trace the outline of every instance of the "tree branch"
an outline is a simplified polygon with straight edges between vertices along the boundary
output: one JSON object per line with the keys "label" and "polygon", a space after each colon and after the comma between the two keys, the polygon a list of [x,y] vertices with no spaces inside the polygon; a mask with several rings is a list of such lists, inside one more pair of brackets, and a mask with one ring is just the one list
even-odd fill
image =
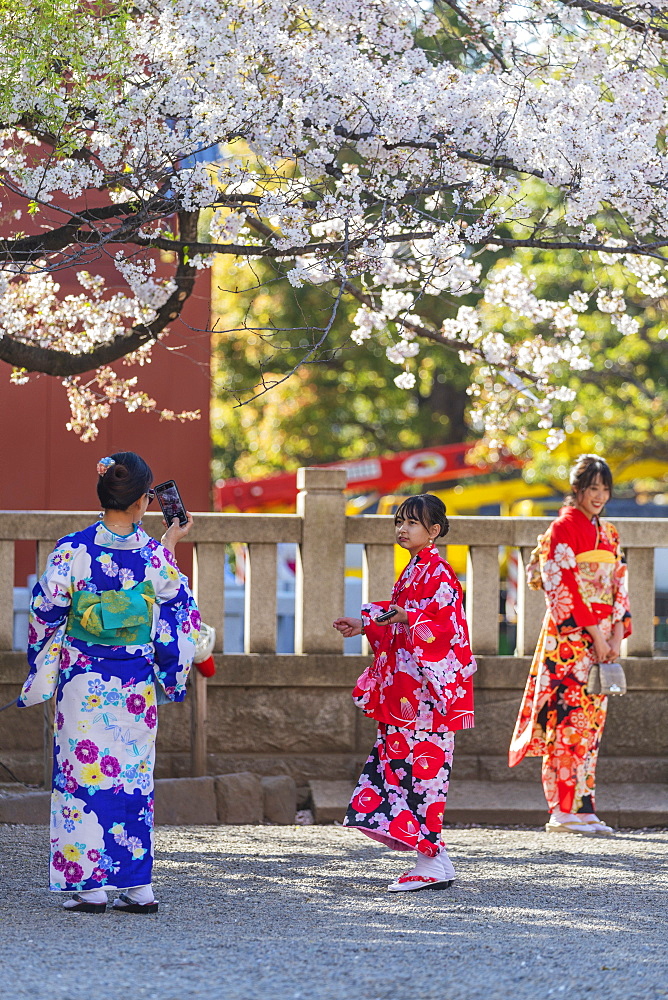
{"label": "tree branch", "polygon": [[[197,273],[185,260],[185,253],[181,252],[173,279],[177,288],[157,311],[155,319],[149,325],[137,324],[126,334],[115,338],[109,343],[100,345],[89,352],[74,355],[67,352],[37,346],[7,337],[0,337],[0,359],[13,366],[31,372],[38,372],[59,377],[68,377],[80,375],[117,361],[148,343],[154,341],[170,322],[178,318],[185,302],[193,291]],[[180,233],[184,238],[184,245],[197,234],[198,212],[183,212],[178,215]]]}
{"label": "tree branch", "polygon": [[659,27],[650,23],[629,16],[623,13],[621,8],[594,0],[559,0],[567,6],[579,8],[591,13],[611,19],[638,33],[645,34],[649,32],[655,34],[663,40],[668,42],[668,29]]}
{"label": "tree branch", "polygon": [[[420,337],[436,343],[440,346],[458,353],[464,351],[476,355],[483,361],[487,361],[483,350],[471,344],[446,337],[434,329],[402,319],[397,321],[400,326]],[[376,309],[372,299],[351,283],[346,281],[341,283],[350,294],[361,303],[372,309]],[[534,375],[515,366],[508,366],[506,369],[531,382],[536,383],[540,380]]]}
{"label": "tree branch", "polygon": [[[193,242],[188,244],[180,240],[170,240],[161,238],[147,239],[136,238],[130,241],[138,245],[171,251],[187,249],[191,255],[201,253],[206,254],[213,253],[230,254],[239,256],[278,257],[291,257],[320,252],[337,252],[345,248],[349,250],[357,249],[362,246],[370,239],[375,239],[373,233],[368,233],[355,239],[346,240],[326,241],[281,249],[269,246],[259,245],[228,244]],[[434,232],[418,232],[416,233],[391,235],[382,237],[384,243],[406,243],[416,239],[428,239],[434,236]],[[263,227],[261,223],[256,228]]]}
{"label": "tree branch", "polygon": [[636,389],[650,401],[656,401],[656,393],[653,392],[639,379],[630,366],[622,365],[618,363],[614,363],[604,371],[591,370],[578,373],[580,380],[584,383],[588,383],[600,386],[604,385],[607,379],[614,377],[634,385]]}
{"label": "tree branch", "polygon": [[454,13],[474,31],[474,37],[500,65],[501,69],[505,71],[507,67],[501,55],[497,50],[484,36],[480,28],[472,18],[464,12],[454,0],[439,0],[439,2],[444,3],[452,9]]}
{"label": "tree branch", "polygon": [[[355,239],[314,243],[282,249],[260,245],[225,244],[194,242],[188,244],[179,240],[168,240],[163,238],[122,240],[144,246],[167,250],[187,250],[192,254],[200,253],[204,254],[215,253],[263,257],[290,257],[322,252],[339,252],[344,246],[349,250],[360,249],[369,239],[380,238],[386,244],[410,243],[415,240],[433,239],[438,230],[402,233],[375,237],[371,232]],[[631,244],[619,247],[592,242],[572,240],[550,240],[534,238],[516,239],[489,234],[479,245],[482,249],[489,243],[511,247],[544,249],[557,251],[569,249],[593,251],[615,254],[629,254],[655,257],[666,262],[666,258],[655,251],[668,245],[668,240],[658,241],[646,244]],[[463,230],[460,242],[466,242],[466,234]]]}
{"label": "tree branch", "polygon": [[646,244],[629,244],[625,246],[608,246],[603,244],[573,240],[549,240],[532,238],[516,239],[500,237],[491,234],[485,242],[508,247],[523,247],[552,250],[563,250],[568,249],[592,251],[613,254],[629,254],[641,256],[652,256],[666,264],[667,260],[665,256],[656,252],[659,248],[668,247],[668,240],[656,241]]}
{"label": "tree branch", "polygon": [[11,240],[0,240],[0,261],[27,263],[40,257],[42,253],[50,253],[62,250],[74,243],[92,244],[100,242],[101,237],[96,233],[81,229],[81,222],[95,223],[126,215],[136,207],[136,203],[125,202],[121,204],[102,207],[83,211],[72,215],[72,220],[64,225],[48,232]]}
{"label": "tree branch", "polygon": [[[390,143],[383,141],[377,131],[357,132],[351,131],[342,126],[334,126],[334,134],[354,142],[374,138],[379,140],[384,149],[391,150],[402,148],[427,149],[435,151],[447,144],[447,136],[443,133],[436,134],[433,140],[400,140],[394,143]],[[530,174],[543,180],[544,176],[541,170],[518,166],[506,157],[500,156],[487,156],[463,150],[456,149],[452,151],[458,158],[484,165],[510,170],[520,173]],[[313,123],[307,118],[303,124],[309,126]]]}

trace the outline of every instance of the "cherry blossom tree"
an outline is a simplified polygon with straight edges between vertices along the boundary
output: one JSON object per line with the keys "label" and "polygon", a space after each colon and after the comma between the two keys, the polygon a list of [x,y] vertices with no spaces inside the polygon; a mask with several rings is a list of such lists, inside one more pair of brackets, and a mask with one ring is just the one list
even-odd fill
{"label": "cherry blossom tree", "polygon": [[[609,315],[621,339],[639,332],[638,309],[664,299],[668,237],[666,122],[668,17],[663,3],[606,4],[590,0],[309,0],[135,0],[131,6],[24,0],[13,8],[24,33],[1,29],[3,77],[0,166],[6,207],[0,251],[0,359],[13,367],[18,382],[39,371],[63,379],[73,406],[73,428],[86,434],[114,401],[133,408],[153,404],[109,366],[120,359],[145,360],[192,292],[195,274],[221,254],[245,263],[271,261],[276,279],[322,285],[331,297],[328,317],[299,331],[304,363],[321,357],[345,296],[358,300],[352,339],[381,341],[399,370],[394,383],[408,390],[414,383],[413,360],[426,342],[439,345],[472,367],[473,414],[493,442],[511,424],[538,422],[555,446],[565,433],[552,421],[575,396],[566,376],[592,367],[584,318],[594,310]],[[537,295],[530,270],[523,268],[522,249],[580,253],[598,265],[614,261],[624,266],[624,280],[550,300]],[[253,385],[232,388],[241,403],[281,380],[266,362]],[[109,290],[95,268],[103,256],[113,263],[128,291]],[[269,325],[247,329],[280,351],[287,333]],[[58,272],[74,269],[82,292],[59,295]],[[160,252],[174,259],[170,276],[155,267]],[[53,34],[48,11],[64,15]]]}

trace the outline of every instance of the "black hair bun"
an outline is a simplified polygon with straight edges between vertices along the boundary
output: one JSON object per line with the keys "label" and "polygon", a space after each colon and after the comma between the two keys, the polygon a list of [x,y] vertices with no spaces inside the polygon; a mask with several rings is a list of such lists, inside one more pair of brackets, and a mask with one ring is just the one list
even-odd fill
{"label": "black hair bun", "polygon": [[114,464],[108,466],[98,480],[97,489],[98,496],[101,506],[107,510],[125,510],[138,500],[150,487],[153,481],[153,474],[147,463],[139,456],[132,452],[120,452],[110,456]]}

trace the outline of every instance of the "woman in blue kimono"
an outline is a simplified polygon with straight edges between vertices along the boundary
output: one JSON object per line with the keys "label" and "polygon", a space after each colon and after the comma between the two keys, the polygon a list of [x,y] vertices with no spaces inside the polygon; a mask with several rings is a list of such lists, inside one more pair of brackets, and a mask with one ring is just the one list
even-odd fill
{"label": "woman in blue kimono", "polygon": [[99,521],[60,540],[49,557],[45,573],[34,588],[31,605],[28,657],[31,669],[18,701],[21,706],[35,705],[55,695],[54,751],[50,830],[50,886],[53,891],[76,891],[63,906],[70,911],[104,913],[108,889],[122,890],[113,907],[129,913],[158,911],[151,886],[153,855],[153,778],[158,702],[182,701],[201,620],[186,579],[178,570],[172,548],[193,523],[180,528],[176,519],[159,544],[144,532],[140,521],[153,497],[151,469],[133,452],[120,452],[99,461],[97,492],[103,511]]}

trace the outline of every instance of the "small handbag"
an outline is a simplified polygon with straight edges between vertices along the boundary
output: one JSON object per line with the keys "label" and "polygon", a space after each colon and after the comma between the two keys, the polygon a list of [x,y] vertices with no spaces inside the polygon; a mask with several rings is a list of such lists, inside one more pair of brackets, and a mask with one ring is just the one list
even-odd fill
{"label": "small handbag", "polygon": [[589,671],[586,690],[590,694],[602,696],[611,695],[624,695],[627,690],[627,684],[625,674],[621,663],[593,663]]}

